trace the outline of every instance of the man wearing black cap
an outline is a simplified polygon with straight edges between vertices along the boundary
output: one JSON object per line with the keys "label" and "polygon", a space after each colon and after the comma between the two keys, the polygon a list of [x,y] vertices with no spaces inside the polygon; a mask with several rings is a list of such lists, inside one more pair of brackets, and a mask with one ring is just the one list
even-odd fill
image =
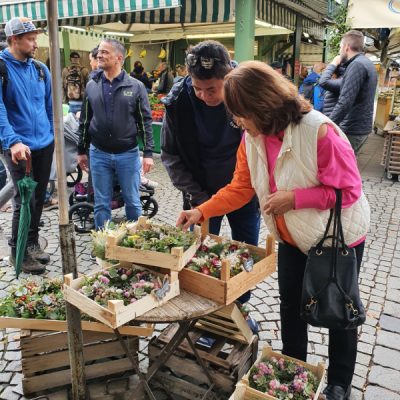
{"label": "man wearing black cap", "polygon": [[87,83],[89,78],[89,72],[86,68],[81,66],[80,61],[80,56],[78,52],[72,51],[70,54],[70,66],[63,69],[62,74],[62,78],[64,93],[64,101],[68,103],[70,107],[69,112],[75,113],[81,110],[82,102],[85,89]]}
{"label": "man wearing black cap", "polygon": [[39,31],[28,18],[14,18],[7,22],[5,29],[8,46],[0,55],[2,70],[2,87],[0,91],[0,137],[5,157],[15,188],[15,205],[12,223],[12,234],[9,243],[11,247],[11,264],[15,261],[17,238],[21,203],[21,199],[17,184],[25,175],[27,157],[31,158],[33,178],[37,184],[30,203],[31,215],[31,223],[29,228],[27,250],[22,266],[24,272],[38,274],[45,272],[44,264],[48,263],[50,259],[49,255],[42,251],[38,243],[39,224],[53,156],[54,144],[51,87],[51,81],[48,69],[45,65],[33,59],[37,47],[37,36]]}

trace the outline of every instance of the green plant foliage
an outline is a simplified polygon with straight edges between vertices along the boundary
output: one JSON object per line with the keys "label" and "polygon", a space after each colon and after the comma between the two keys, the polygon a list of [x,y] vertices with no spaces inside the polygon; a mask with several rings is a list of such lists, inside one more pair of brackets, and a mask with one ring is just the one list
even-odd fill
{"label": "green plant foliage", "polygon": [[335,24],[328,29],[328,37],[327,44],[329,51],[329,60],[332,60],[335,56],[339,54],[340,44],[342,36],[348,31],[351,30],[351,26],[347,24],[347,6],[341,5],[337,5],[333,17]]}

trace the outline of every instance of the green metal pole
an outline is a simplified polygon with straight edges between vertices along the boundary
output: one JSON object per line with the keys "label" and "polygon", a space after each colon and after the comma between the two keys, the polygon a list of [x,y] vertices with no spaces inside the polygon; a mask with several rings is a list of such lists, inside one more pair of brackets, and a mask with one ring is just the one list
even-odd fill
{"label": "green metal pole", "polygon": [[254,49],[255,27],[255,18],[256,0],[235,0],[236,19],[235,22],[235,60],[239,62],[254,59]]}
{"label": "green metal pole", "polygon": [[69,66],[70,62],[70,39],[69,32],[68,32],[64,30],[62,31],[62,35],[64,54],[64,67],[65,67]]}
{"label": "green metal pole", "polygon": [[300,48],[301,44],[302,28],[303,24],[302,23],[302,16],[298,15],[297,14],[296,21],[296,30],[294,34],[294,66],[293,64],[294,81],[295,85],[298,85],[299,81],[300,69]]}

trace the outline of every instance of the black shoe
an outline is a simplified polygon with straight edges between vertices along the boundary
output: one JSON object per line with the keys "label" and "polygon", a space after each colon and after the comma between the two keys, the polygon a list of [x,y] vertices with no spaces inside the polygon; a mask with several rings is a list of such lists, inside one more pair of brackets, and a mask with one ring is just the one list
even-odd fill
{"label": "black shoe", "polygon": [[27,248],[27,252],[32,258],[36,260],[42,264],[46,264],[49,263],[50,259],[50,255],[41,249],[39,244],[32,244],[34,245],[29,245]]}
{"label": "black shoe", "polygon": [[350,385],[346,388],[338,385],[334,385],[328,384],[324,390],[323,392],[324,396],[325,394],[326,400],[348,400],[350,399],[351,389],[351,385]]}
{"label": "black shoe", "polygon": [[[28,254],[25,258],[22,263],[22,271],[26,273],[33,274],[41,274],[45,273],[46,269],[43,265],[33,258]],[[12,266],[15,266],[15,258],[12,256],[10,256],[9,261]]]}

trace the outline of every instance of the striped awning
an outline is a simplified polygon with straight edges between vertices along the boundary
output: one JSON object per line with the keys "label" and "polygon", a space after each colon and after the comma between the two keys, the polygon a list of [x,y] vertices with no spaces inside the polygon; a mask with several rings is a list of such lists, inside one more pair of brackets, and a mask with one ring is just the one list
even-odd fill
{"label": "striped awning", "polygon": [[[181,0],[57,0],[60,24],[84,26],[96,24],[103,24],[107,22],[116,22],[128,14],[133,15],[138,12],[142,12],[145,10],[151,10],[153,11],[168,8],[175,8],[180,6]],[[46,7],[45,0],[27,0],[23,1],[4,2],[0,3],[0,24],[3,24],[12,18],[22,16],[30,18],[34,21],[46,21]]]}

